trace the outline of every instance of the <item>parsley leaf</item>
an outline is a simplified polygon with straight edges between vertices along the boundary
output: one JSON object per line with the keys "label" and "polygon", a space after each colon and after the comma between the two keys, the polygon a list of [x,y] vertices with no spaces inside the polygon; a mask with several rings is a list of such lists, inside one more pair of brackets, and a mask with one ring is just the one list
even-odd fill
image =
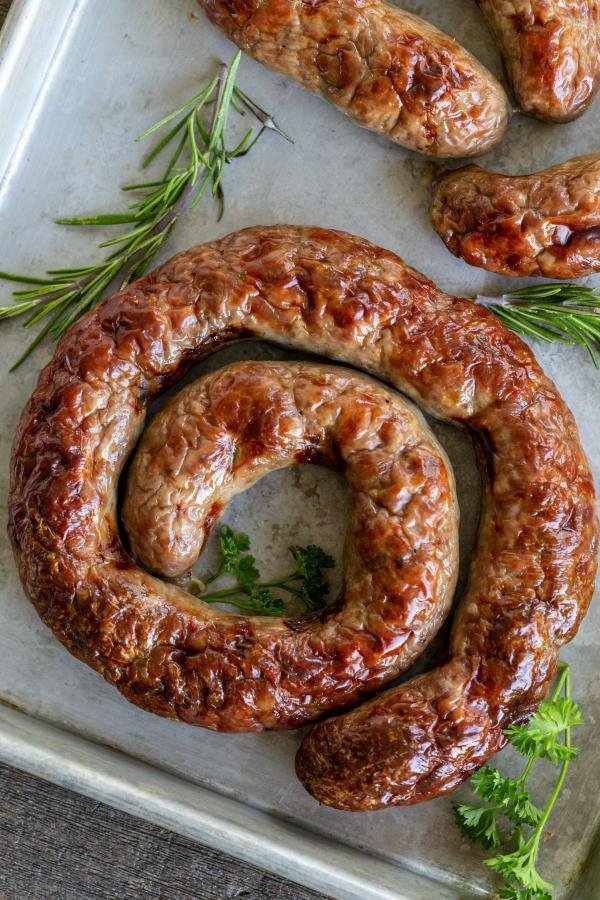
{"label": "parsley leaf", "polygon": [[547,759],[555,764],[570,759],[579,752],[577,748],[558,743],[556,739],[568,728],[583,723],[580,709],[574,701],[565,697],[559,697],[554,700],[543,701],[538,709],[525,725],[511,725],[505,731],[506,736],[519,752],[527,756]]}
{"label": "parsley leaf", "polygon": [[509,778],[502,777],[497,769],[484,766],[471,777],[471,784],[476,793],[483,799],[494,803],[496,809],[504,814],[508,819],[517,824],[536,825],[541,816],[541,812],[531,801],[528,794],[524,789],[522,781]]}
{"label": "parsley leaf", "polygon": [[[485,864],[505,878],[505,882],[499,893],[501,900],[552,900],[553,886],[543,879],[537,870],[537,860],[541,839],[547,822],[565,779],[570,761],[579,751],[571,745],[571,727],[583,724],[581,710],[570,696],[570,670],[566,664],[560,664],[558,677],[550,698],[543,702],[526,724],[509,726],[504,732],[517,751],[528,759],[520,778],[515,779],[503,777],[497,769],[484,766],[472,776],[470,783],[474,792],[489,805],[453,804],[456,820],[463,834],[486,847],[495,849],[505,845],[507,851],[485,860]],[[540,809],[532,802],[525,786],[534,764],[539,758],[560,766],[556,783],[544,808]],[[500,832],[500,816],[516,826],[503,838]]]}
{"label": "parsley leaf", "polygon": [[250,592],[250,598],[257,611],[260,610],[260,614],[268,616],[275,616],[282,617],[285,613],[285,608],[282,600],[274,596],[269,590],[258,585],[253,585]]}
{"label": "parsley leaf", "polygon": [[476,793],[483,799],[489,801],[496,801],[502,797],[505,791],[504,784],[508,779],[503,779],[498,770],[485,766],[475,772],[471,779],[471,784]]}
{"label": "parsley leaf", "polygon": [[237,568],[233,573],[237,578],[242,589],[251,595],[261,575],[255,565],[255,560],[253,556],[248,555],[240,558]]}
{"label": "parsley leaf", "polygon": [[242,556],[243,552],[250,549],[250,541],[247,534],[235,532],[227,526],[223,526],[220,531],[219,542],[222,560],[218,570],[218,575],[226,573],[239,576],[240,571],[247,571],[249,580],[257,580],[260,575],[254,566],[255,558],[249,555]]}
{"label": "parsley leaf", "polygon": [[298,566],[298,577],[301,582],[299,590],[301,596],[309,610],[319,610],[325,605],[325,599],[330,589],[329,585],[322,573],[322,568],[333,568],[335,564],[333,558],[316,545],[312,544],[306,547],[295,545],[290,547],[289,549]]}
{"label": "parsley leaf", "polygon": [[[255,558],[250,552],[250,537],[242,532],[236,532],[228,526],[222,526],[219,535],[220,562],[216,571],[202,579],[190,578],[187,586],[188,590],[206,602],[219,602],[230,603],[249,613],[268,616],[282,616],[286,614],[283,601],[272,593],[271,588],[278,588],[302,600],[309,611],[315,611],[325,606],[330,587],[321,570],[334,567],[334,559],[314,543],[305,547],[295,545],[289,548],[297,566],[294,572],[282,578],[267,582],[262,582]],[[236,586],[206,593],[206,587],[224,575],[234,576]]]}
{"label": "parsley leaf", "polygon": [[538,846],[535,834],[523,846],[509,854],[500,854],[495,857],[485,860],[485,864],[506,878],[515,880],[521,886],[536,892],[545,892],[550,897],[553,886],[540,877],[536,869],[536,862]]}
{"label": "parsley leaf", "polygon": [[220,529],[219,540],[221,552],[225,563],[235,565],[239,559],[241,552],[246,551],[250,549],[250,540],[247,534],[239,532],[234,532],[230,527],[225,525]]}
{"label": "parsley leaf", "polygon": [[507,886],[499,891],[498,895],[501,900],[552,900],[551,894],[546,891],[541,891],[514,886]]}
{"label": "parsley leaf", "polygon": [[461,803],[453,803],[456,821],[463,834],[486,848],[498,848],[502,844],[497,830],[496,813],[494,807],[473,806]]}

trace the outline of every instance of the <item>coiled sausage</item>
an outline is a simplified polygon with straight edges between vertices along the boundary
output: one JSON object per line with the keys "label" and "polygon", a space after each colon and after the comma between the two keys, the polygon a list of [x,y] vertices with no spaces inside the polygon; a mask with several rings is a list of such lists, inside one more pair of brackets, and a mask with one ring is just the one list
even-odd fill
{"label": "coiled sausage", "polygon": [[[162,715],[191,722],[210,708],[214,727],[234,716],[238,728],[256,721],[262,685],[295,660],[271,662],[280,626],[275,622],[273,641],[250,619],[232,615],[221,628],[184,592],[141,571],[124,551],[116,522],[117,481],[140,431],[148,401],[192,363],[226,340],[251,336],[343,360],[385,379],[440,417],[470,428],[485,454],[488,489],[478,549],[471,567],[470,584],[458,611],[448,661],[438,669],[381,695],[356,711],[315,726],[300,749],[296,769],[307,788],[322,801],[341,808],[372,809],[391,804],[417,802],[450,790],[505,743],[501,728],[528,715],[542,699],[553,676],[559,647],[574,636],[593,593],[597,544],[594,487],[571,414],[525,344],[482,307],[445,294],[393,254],[356,237],[323,229],[276,226],[251,228],[188,250],[86,314],[63,336],[22,415],[13,447],[8,525],[22,584],[44,620],[70,651],[100,672],[134,703]],[[339,659],[322,663],[339,668]]]}
{"label": "coiled sausage", "polygon": [[[136,558],[153,571],[168,577],[183,575],[194,564],[218,515],[231,497],[271,471],[301,461],[318,462],[344,472],[349,488],[349,521],[344,557],[344,586],[338,602],[329,611],[291,621],[255,618],[242,646],[226,642],[234,617],[224,616],[200,605],[207,626],[220,633],[224,648],[207,656],[203,677],[220,699],[214,710],[209,700],[186,713],[192,722],[228,730],[283,727],[309,721],[325,711],[347,705],[409,667],[443,622],[452,599],[457,574],[457,509],[453,478],[444,453],[420,415],[398,396],[365,376],[348,370],[306,364],[249,362],[227,367],[184,388],[157,416],[144,434],[129,472],[122,518]],[[246,679],[250,702],[244,699],[238,685]]]}

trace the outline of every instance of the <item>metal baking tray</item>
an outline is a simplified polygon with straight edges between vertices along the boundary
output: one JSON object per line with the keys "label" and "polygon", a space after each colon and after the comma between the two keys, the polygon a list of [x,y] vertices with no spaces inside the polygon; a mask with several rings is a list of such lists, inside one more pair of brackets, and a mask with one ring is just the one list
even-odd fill
{"label": "metal baking tray", "polygon": [[[96,674],[70,657],[38,619],[22,592],[6,539],[0,552],[0,759],[187,835],[342,900],[446,900],[493,895],[493,875],[480,863],[484,855],[458,835],[447,798],[413,808],[369,814],[347,814],[319,807],[294,779],[293,760],[301,732],[227,736],[168,722],[134,708]],[[55,216],[109,210],[119,203],[118,185],[136,176],[142,151],[132,138],[193,93],[220,60],[230,60],[234,47],[205,20],[191,0],[20,0],[12,6],[0,43],[0,268],[42,272],[46,266],[88,261],[96,234],[54,226]],[[222,222],[208,200],[181,222],[171,241],[169,253],[249,224],[278,222],[309,223],[355,231],[399,253],[450,291],[471,295],[496,291],[507,283],[453,259],[427,225],[427,161],[355,127],[332,108],[244,58],[239,82],[294,135],[293,147],[269,134],[249,159],[228,169],[226,183],[229,199]],[[573,668],[575,692],[584,709],[586,724],[576,735],[582,749],[551,821],[553,835],[543,847],[542,870],[557,886],[557,898],[600,898],[600,847],[596,843],[600,818],[600,603],[595,602],[576,641],[563,652]],[[288,542],[317,540],[339,556],[343,533],[343,486],[337,477],[313,466],[273,474],[232,503],[225,518],[253,534],[255,550],[266,572],[280,570]],[[574,154],[598,150],[599,101],[581,121],[555,127],[516,117],[503,144],[483,162],[513,173],[538,169]],[[600,485],[600,377],[582,350],[546,346],[537,352],[573,409]],[[499,75],[498,53],[472,0],[404,0],[404,5],[453,33]],[[0,495],[4,520],[10,444],[21,409],[52,349],[46,345],[14,376],[4,371],[0,411]],[[435,425],[457,472],[462,515],[461,546],[463,561],[469,557],[477,525],[479,478],[468,439],[446,425]],[[293,356],[263,345],[244,343],[221,352],[203,364],[210,369],[235,358]],[[27,337],[17,322],[1,326],[2,367],[16,357]],[[533,791],[546,792],[552,772],[541,770]],[[500,763],[509,769],[517,761],[505,750]]]}

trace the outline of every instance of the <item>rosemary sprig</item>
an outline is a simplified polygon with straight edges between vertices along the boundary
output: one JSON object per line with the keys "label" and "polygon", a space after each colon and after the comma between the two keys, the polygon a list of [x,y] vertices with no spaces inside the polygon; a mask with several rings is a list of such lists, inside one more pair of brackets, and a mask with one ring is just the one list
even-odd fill
{"label": "rosemary sprig", "polygon": [[[168,148],[173,148],[162,176],[155,180],[125,185],[124,191],[140,195],[124,212],[63,218],[57,219],[57,224],[69,226],[130,226],[98,246],[109,253],[101,263],[78,267],[48,270],[46,278],[0,271],[0,278],[27,286],[13,293],[13,305],[0,308],[0,320],[27,315],[24,326],[31,329],[39,326],[36,336],[12,367],[11,372],[26,359],[47,334],[55,340],[75,321],[102,298],[115,281],[122,288],[144,273],[157,252],[166,243],[183,210],[195,208],[208,191],[219,201],[219,219],[225,210],[222,183],[225,166],[248,153],[267,129],[287,140],[292,141],[277,125],[271,116],[246,95],[235,83],[241,55],[239,51],[228,66],[221,64],[217,75],[195,96],[151,127],[135,140],[142,141],[160,131],[166,131],[143,159],[142,168],[146,169]],[[248,128],[239,143],[230,149],[226,145],[225,133],[231,108],[243,117],[248,111],[259,123],[259,129]],[[205,115],[212,106],[210,116]]]}
{"label": "rosemary sprig", "polygon": [[477,296],[476,302],[487,307],[510,328],[520,334],[547,342],[560,342],[580,345],[586,348],[596,368],[599,368],[600,336],[600,297],[593,288],[571,283],[536,285],[509,292],[499,297]]}
{"label": "rosemary sprig", "polygon": [[[218,74],[196,95],[151,127],[135,140],[140,141],[166,129],[163,135],[144,157],[142,167],[147,168],[169,147],[173,148],[163,175],[156,180],[124,185],[123,191],[139,193],[140,197],[123,212],[57,219],[60,225],[106,227],[124,225],[132,226],[98,245],[111,251],[99,264],[48,270],[46,278],[0,271],[0,278],[27,286],[14,292],[12,305],[0,308],[0,320],[26,315],[25,328],[40,327],[35,337],[10,370],[16,369],[48,334],[56,340],[71,324],[105,295],[115,282],[123,287],[144,273],[160,248],[165,244],[183,211],[197,206],[208,191],[219,201],[219,219],[224,212],[223,176],[226,165],[250,152],[267,129],[288,141],[292,140],[276,123],[272,117],[235,84],[240,58],[239,51],[228,67],[221,64]],[[474,301],[487,307],[510,328],[521,334],[548,342],[557,341],[582,345],[587,349],[595,366],[600,368],[600,297],[592,288],[570,283],[557,283],[524,288],[497,297],[477,296]],[[258,129],[249,128],[237,145],[230,149],[226,146],[225,133],[231,107],[242,117],[248,112],[261,124]],[[211,105],[213,110],[207,123],[203,117]]]}
{"label": "rosemary sprig", "polygon": [[[553,691],[525,725],[512,725],[504,732],[517,751],[528,759],[518,779],[504,778],[496,768],[483,767],[471,777],[470,785],[486,805],[453,803],[458,826],[466,836],[487,848],[499,849],[504,846],[505,851],[485,860],[485,864],[504,877],[505,882],[498,895],[505,900],[551,900],[553,886],[544,880],[537,870],[537,858],[544,830],[565,780],[570,762],[579,751],[571,744],[571,727],[583,724],[580,708],[570,697],[570,670],[567,664],[561,663]],[[536,760],[546,760],[560,767],[554,786],[544,807],[540,808],[533,804],[525,787]],[[502,823],[510,825],[510,831],[503,837]]]}

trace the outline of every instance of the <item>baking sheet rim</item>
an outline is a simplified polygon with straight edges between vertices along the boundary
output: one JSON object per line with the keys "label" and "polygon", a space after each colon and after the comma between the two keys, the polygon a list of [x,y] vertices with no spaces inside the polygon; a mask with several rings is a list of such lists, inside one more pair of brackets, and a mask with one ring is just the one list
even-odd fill
{"label": "baking sheet rim", "polygon": [[[315,834],[251,806],[196,784],[5,704],[0,695],[0,761],[174,831],[219,850],[341,900],[448,900],[465,896],[465,890],[481,895],[476,888],[421,874]],[[0,199],[35,124],[36,112],[52,82],[51,73],[60,62],[65,37],[88,0],[14,0],[0,34],[0,121],[6,126],[0,148]],[[600,868],[600,833],[587,863]]]}
{"label": "baking sheet rim", "polygon": [[19,769],[107,804],[309,887],[343,900],[414,900],[438,896],[445,886],[437,882],[322,837],[248,805],[192,783],[113,749],[67,731],[6,705],[0,699],[0,760]]}

